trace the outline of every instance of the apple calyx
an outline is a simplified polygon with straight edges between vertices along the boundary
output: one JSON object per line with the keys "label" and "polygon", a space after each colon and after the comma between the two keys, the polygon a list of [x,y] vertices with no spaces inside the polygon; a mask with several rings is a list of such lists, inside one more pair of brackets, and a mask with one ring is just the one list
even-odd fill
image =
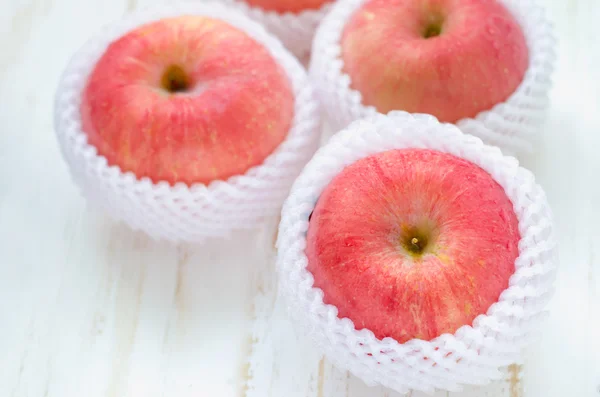
{"label": "apple calyx", "polygon": [[173,64],[167,67],[162,77],[161,81],[161,85],[163,89],[172,94],[186,92],[191,88],[191,82],[188,75],[181,66]]}

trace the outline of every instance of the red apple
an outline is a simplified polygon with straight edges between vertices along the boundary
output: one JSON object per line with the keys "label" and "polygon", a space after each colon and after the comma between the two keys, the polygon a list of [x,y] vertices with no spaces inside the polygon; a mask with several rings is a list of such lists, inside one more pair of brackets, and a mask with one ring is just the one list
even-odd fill
{"label": "red apple", "polygon": [[138,177],[148,177],[155,182],[207,183],[244,173],[253,166],[261,164],[285,138],[291,126],[294,110],[294,97],[288,77],[266,48],[243,32],[223,21],[200,16],[183,16],[156,21],[133,30],[111,44],[97,63],[89,78],[82,97],[81,111],[83,126],[90,142],[111,165],[117,165],[124,171],[131,171]]}
{"label": "red apple", "polygon": [[320,196],[309,222],[306,252],[309,271],[314,275],[314,286],[323,290],[325,303],[337,306],[339,318],[347,317],[353,321],[357,329],[368,328],[379,338],[390,337],[402,343],[414,338],[430,340],[444,333],[453,333],[463,325],[471,325],[475,317],[486,312],[508,286],[509,279],[514,272],[520,237],[517,219],[511,202],[500,185],[485,171],[472,163],[449,154],[431,150],[403,149],[379,153],[353,163],[335,177]]}
{"label": "red apple", "polygon": [[442,121],[455,122],[463,118],[472,117],[507,99],[520,84],[528,67],[528,50],[522,29],[510,12],[496,0],[369,0],[354,13],[344,29],[341,42],[344,71],[351,77],[351,87],[362,94],[363,104],[373,106],[381,113],[396,110],[432,114]]}
{"label": "red apple", "polygon": [[306,10],[315,10],[320,8],[324,5],[335,0],[244,0],[249,5],[270,11],[274,11],[279,13],[283,13],[287,12],[292,13],[299,13]]}

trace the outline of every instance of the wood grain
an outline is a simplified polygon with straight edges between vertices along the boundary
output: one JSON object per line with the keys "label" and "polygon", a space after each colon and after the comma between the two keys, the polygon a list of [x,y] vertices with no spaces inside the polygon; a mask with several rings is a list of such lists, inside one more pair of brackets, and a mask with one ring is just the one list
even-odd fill
{"label": "wood grain", "polygon": [[[129,11],[152,4],[158,0],[6,0],[0,3],[0,324],[0,396],[23,397],[115,396],[310,397],[396,397],[400,395],[380,387],[370,388],[351,375],[332,366],[290,325],[284,303],[278,299],[274,268],[273,240],[277,219],[272,219],[257,231],[237,233],[229,240],[177,246],[156,242],[113,221],[86,204],[71,183],[54,138],[52,114],[53,98],[58,79],[71,54],[96,30]],[[600,393],[600,215],[596,205],[600,202],[600,156],[596,155],[600,144],[600,35],[596,34],[600,13],[599,0],[544,0],[560,40],[559,59],[549,116],[537,154],[520,160],[535,172],[554,210],[560,245],[557,289],[541,339],[529,349],[524,363],[507,368],[504,379],[486,387],[469,388],[460,393],[436,392],[435,397],[599,397]]]}

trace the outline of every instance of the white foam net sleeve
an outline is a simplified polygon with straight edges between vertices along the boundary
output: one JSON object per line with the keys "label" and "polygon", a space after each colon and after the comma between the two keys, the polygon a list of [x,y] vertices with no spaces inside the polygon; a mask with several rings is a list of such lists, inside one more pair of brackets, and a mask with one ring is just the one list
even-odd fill
{"label": "white foam net sleeve", "polygon": [[[476,117],[459,120],[456,124],[465,132],[478,137],[488,144],[499,146],[505,153],[517,155],[532,152],[540,139],[541,129],[549,102],[548,93],[551,87],[551,78],[555,62],[555,41],[552,27],[544,15],[544,10],[532,0],[500,0],[516,18],[523,30],[529,51],[529,66],[522,82],[513,94],[504,102],[497,104],[491,110],[480,112]],[[314,41],[310,67],[310,75],[329,118],[336,129],[343,128],[353,121],[377,113],[373,106],[363,106],[361,93],[351,88],[351,80],[349,75],[343,72],[343,61],[341,57],[341,39],[344,27],[351,17],[367,0],[339,0],[327,15],[318,29]]]}
{"label": "white foam net sleeve", "polygon": [[[402,393],[411,390],[431,392],[435,389],[457,391],[465,384],[480,385],[502,377],[499,368],[520,361],[523,348],[536,336],[547,303],[551,295],[556,271],[556,257],[552,215],[543,189],[535,183],[533,174],[520,166],[515,158],[503,155],[499,148],[486,145],[478,138],[461,132],[455,125],[439,123],[433,116],[414,115],[404,112],[391,112],[388,116],[377,115],[355,122],[334,136],[316,153],[295,182],[283,208],[279,231],[277,264],[280,293],[286,300],[291,318],[299,328],[309,335],[323,353],[340,368],[347,369],[370,385],[381,384]],[[378,339],[367,329],[357,331],[349,318],[338,318],[336,307],[324,303],[322,290],[313,287],[313,275],[307,270],[306,241],[309,218],[321,193],[334,177],[345,167],[363,158],[385,150],[408,148],[427,148],[448,153],[470,161],[485,170],[502,186],[512,203],[518,220],[521,237],[518,257],[508,287],[486,313],[477,317],[471,325],[462,326],[453,334],[444,334],[430,341],[414,339],[402,344],[391,338]]]}
{"label": "white foam net sleeve", "polygon": [[221,0],[222,2],[230,4],[238,9],[267,28],[271,32],[277,36],[290,51],[300,58],[305,58],[310,54],[313,38],[316,30],[323,18],[331,8],[331,3],[323,5],[321,8],[313,10],[306,10],[299,13],[279,13],[251,6],[243,0]]}
{"label": "white foam net sleeve", "polygon": [[[177,3],[157,7],[131,14],[122,20],[104,28],[101,32],[86,43],[72,58],[61,78],[55,98],[55,130],[61,150],[74,180],[86,198],[104,209],[115,218],[125,221],[132,229],[144,231],[154,238],[172,241],[200,241],[207,237],[227,236],[233,229],[254,227],[264,218],[278,213],[293,181],[317,148],[320,137],[320,110],[304,69],[280,42],[256,22],[220,4],[208,3]],[[222,20],[244,31],[268,49],[274,58],[284,69],[290,79],[295,97],[295,112],[291,128],[285,140],[263,163],[248,170],[245,174],[232,177],[225,181],[214,181],[208,185],[200,184],[188,185],[181,183],[172,186],[165,182],[154,183],[148,178],[139,179],[131,172],[123,173],[119,167],[109,165],[103,156],[98,155],[96,148],[87,143],[87,137],[82,128],[80,109],[81,97],[89,74],[110,43],[138,26],[164,18],[182,15],[204,15]]]}

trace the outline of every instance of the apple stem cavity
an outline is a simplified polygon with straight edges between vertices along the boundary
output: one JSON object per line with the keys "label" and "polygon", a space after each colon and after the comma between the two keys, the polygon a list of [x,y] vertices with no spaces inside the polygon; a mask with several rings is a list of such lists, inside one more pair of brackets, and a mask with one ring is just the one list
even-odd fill
{"label": "apple stem cavity", "polygon": [[413,227],[406,230],[404,230],[400,238],[400,242],[403,248],[410,254],[414,256],[420,256],[424,254],[428,246],[429,242],[429,238],[428,234],[417,228]]}
{"label": "apple stem cavity", "polygon": [[180,93],[188,91],[190,89],[191,83],[187,74],[180,65],[170,65],[165,71],[161,80],[161,84],[164,89],[170,93]]}
{"label": "apple stem cavity", "polygon": [[423,38],[427,39],[439,36],[442,32],[442,24],[440,23],[430,23],[425,29],[423,33]]}

